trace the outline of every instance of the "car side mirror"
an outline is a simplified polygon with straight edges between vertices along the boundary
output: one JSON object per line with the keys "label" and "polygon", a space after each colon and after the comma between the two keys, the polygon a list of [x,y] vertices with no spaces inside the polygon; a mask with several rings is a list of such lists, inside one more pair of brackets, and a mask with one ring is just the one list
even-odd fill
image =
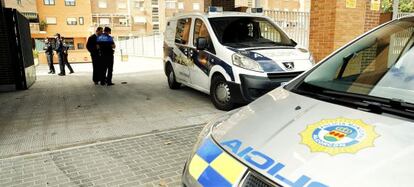
{"label": "car side mirror", "polygon": [[292,39],[290,39],[291,43],[295,46],[297,46],[297,42],[296,42]]}
{"label": "car side mirror", "polygon": [[200,37],[196,39],[196,49],[199,50],[205,50],[207,48],[208,42],[207,44],[207,39],[203,37]]}

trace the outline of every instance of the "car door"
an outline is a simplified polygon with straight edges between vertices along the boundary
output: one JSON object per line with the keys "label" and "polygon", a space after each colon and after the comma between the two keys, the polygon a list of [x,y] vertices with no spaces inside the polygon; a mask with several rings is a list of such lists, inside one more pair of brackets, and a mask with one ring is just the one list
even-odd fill
{"label": "car door", "polygon": [[177,20],[177,23],[175,37],[175,46],[174,51],[175,55],[174,62],[175,75],[178,81],[182,83],[186,83],[189,84],[191,83],[190,78],[190,73],[189,66],[190,68],[193,64],[193,63],[189,57],[190,53],[189,52],[190,39],[190,35],[192,23],[192,18],[187,17],[189,18],[182,18]]}
{"label": "car door", "polygon": [[[194,61],[194,66],[190,66],[191,75],[190,73],[191,80],[193,85],[198,88],[198,89],[207,93],[209,92],[209,74],[211,69],[213,65],[211,61],[215,54],[214,47],[210,37],[210,33],[208,30],[207,26],[204,21],[200,18],[195,18],[194,22],[192,46],[190,53],[193,63]],[[208,42],[208,47],[204,50],[196,50],[197,38],[200,37],[206,38]]]}

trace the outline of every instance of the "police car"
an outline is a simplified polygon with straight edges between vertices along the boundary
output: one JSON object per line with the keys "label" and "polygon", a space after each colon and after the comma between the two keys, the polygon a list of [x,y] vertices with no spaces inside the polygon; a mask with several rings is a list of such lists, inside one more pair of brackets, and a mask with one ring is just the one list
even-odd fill
{"label": "police car", "polygon": [[178,89],[182,84],[211,95],[211,99],[216,108],[223,110],[231,110],[235,103],[247,103],[288,81],[313,66],[313,59],[308,50],[300,47],[282,30],[270,19],[260,14],[260,9],[254,9],[256,13],[226,12],[218,11],[219,7],[210,7],[209,13],[193,13],[176,16],[167,22],[165,34],[164,53],[165,72],[168,79],[168,84],[171,89]]}
{"label": "police car", "polygon": [[318,187],[334,186],[343,187],[356,186],[391,187],[413,186],[414,166],[414,17],[406,17],[388,23],[372,30],[330,55],[313,68],[293,80],[286,85],[273,90],[245,107],[232,111],[208,124],[202,131],[192,153],[185,166],[182,181],[185,187],[200,186],[254,186],[267,187],[271,186]]}

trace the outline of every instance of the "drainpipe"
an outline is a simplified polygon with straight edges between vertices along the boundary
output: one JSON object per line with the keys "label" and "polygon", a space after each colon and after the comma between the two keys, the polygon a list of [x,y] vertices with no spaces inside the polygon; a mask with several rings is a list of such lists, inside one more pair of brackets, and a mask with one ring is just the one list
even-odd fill
{"label": "drainpipe", "polygon": [[393,10],[392,19],[396,19],[398,18],[399,8],[399,0],[393,0]]}
{"label": "drainpipe", "polygon": [[260,0],[255,0],[255,6],[256,8],[260,8]]}

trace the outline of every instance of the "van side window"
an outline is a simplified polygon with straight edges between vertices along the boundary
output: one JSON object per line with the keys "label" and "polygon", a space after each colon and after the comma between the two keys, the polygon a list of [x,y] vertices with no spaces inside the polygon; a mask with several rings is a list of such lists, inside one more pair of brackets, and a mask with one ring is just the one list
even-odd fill
{"label": "van side window", "polygon": [[210,52],[215,53],[214,47],[211,40],[210,36],[208,32],[207,27],[201,19],[196,19],[194,28],[193,43],[195,46],[196,44],[196,39],[200,37],[202,37],[206,38],[208,42],[208,46],[206,50]]}
{"label": "van side window", "polygon": [[179,19],[177,22],[176,33],[175,38],[175,42],[179,44],[182,44],[187,45],[189,41],[189,37],[191,24],[191,18],[186,18],[184,19]]}

